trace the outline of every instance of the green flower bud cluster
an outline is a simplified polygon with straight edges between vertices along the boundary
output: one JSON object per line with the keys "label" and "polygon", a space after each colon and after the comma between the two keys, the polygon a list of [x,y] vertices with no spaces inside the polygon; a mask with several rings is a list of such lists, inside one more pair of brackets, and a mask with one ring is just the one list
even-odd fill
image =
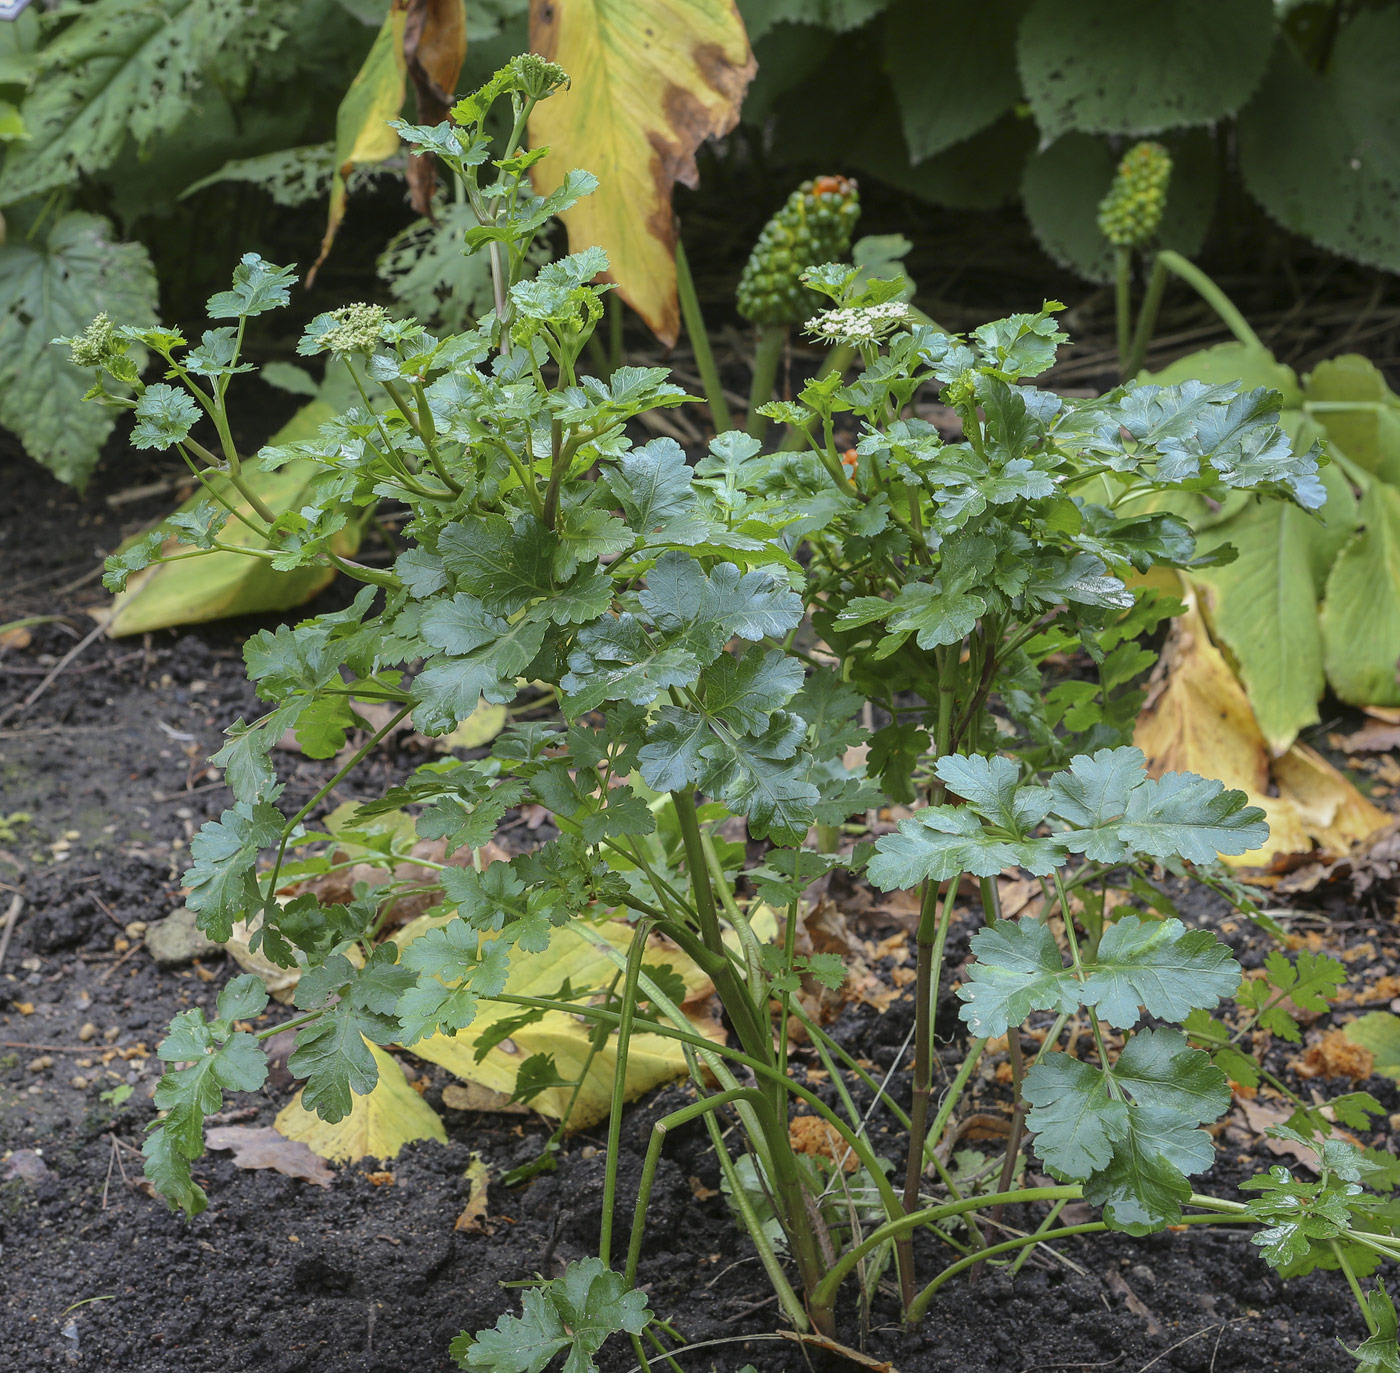
{"label": "green flower bud cluster", "polygon": [[107,314],[103,312],[97,315],[82,334],[52,340],[56,344],[65,344],[69,347],[71,359],[75,366],[86,368],[102,367],[112,356],[125,352],[127,347],[126,341],[117,339],[116,331]]}
{"label": "green flower bud cluster", "polygon": [[738,287],[737,302],[740,315],[758,325],[801,324],[813,311],[817,297],[801,282],[801,274],[810,267],[845,257],[860,210],[856,181],[838,176],[824,176],[803,183],[764,228],[746,264]]}
{"label": "green flower bud cluster", "polygon": [[1105,237],[1116,247],[1141,248],[1151,241],[1158,229],[1163,215],[1172,168],[1171,156],[1163,146],[1154,142],[1143,142],[1134,146],[1122,159],[1110,190],[1099,206],[1098,225]]}

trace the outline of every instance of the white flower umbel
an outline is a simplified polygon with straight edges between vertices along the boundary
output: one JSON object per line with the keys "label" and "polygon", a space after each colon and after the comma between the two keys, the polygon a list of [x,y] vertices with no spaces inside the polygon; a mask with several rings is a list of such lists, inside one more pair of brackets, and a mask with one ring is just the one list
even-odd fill
{"label": "white flower umbel", "polygon": [[838,308],[824,311],[808,320],[805,327],[809,334],[828,341],[856,346],[880,341],[906,323],[912,314],[906,302],[892,300],[875,305]]}

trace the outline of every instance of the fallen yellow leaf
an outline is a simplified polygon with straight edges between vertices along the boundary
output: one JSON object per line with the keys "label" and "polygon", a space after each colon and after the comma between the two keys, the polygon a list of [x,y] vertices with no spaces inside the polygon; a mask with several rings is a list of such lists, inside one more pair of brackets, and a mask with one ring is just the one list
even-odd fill
{"label": "fallen yellow leaf", "polygon": [[[477,1062],[475,1056],[477,1036],[500,1021],[520,1014],[519,1006],[483,1001],[471,1028],[455,1036],[437,1035],[414,1044],[411,1051],[466,1081],[506,1095],[513,1091],[520,1066],[535,1053],[552,1054],[559,1077],[572,1081],[582,1073],[589,1050],[590,1024],[563,1012],[548,1012],[538,1021],[517,1030]],[[567,977],[575,987],[587,989],[610,983],[617,968],[580,930],[569,924],[554,931],[546,952],[514,957],[505,992],[525,996],[552,996]],[[627,1093],[629,1100],[688,1071],[679,1042],[653,1034],[634,1033],[628,1056]],[[571,1129],[586,1128],[608,1114],[615,1061],[615,1038],[610,1037],[593,1059],[568,1123]],[[686,984],[686,1002],[692,1005],[711,991],[709,980],[682,952],[667,944],[648,951],[643,966],[670,965]],[[547,1088],[530,1100],[531,1109],[558,1121],[568,1109],[572,1088]],[[626,922],[606,920],[589,925],[616,949],[626,952],[634,932]],[[444,917],[422,916],[394,935],[400,947],[444,921]],[[692,1018],[698,1031],[722,1043],[724,1030],[710,1018]],[[760,912],[759,938],[770,937],[775,926],[770,913]]]}
{"label": "fallen yellow leaf", "polygon": [[469,1185],[469,1195],[465,1206],[457,1218],[454,1226],[455,1230],[471,1233],[492,1234],[495,1227],[487,1220],[488,1194],[490,1172],[489,1165],[474,1151],[464,1176]]}
{"label": "fallen yellow leaf", "polygon": [[367,1157],[385,1160],[396,1157],[405,1144],[427,1138],[446,1144],[446,1132],[438,1116],[409,1085],[401,1068],[388,1053],[366,1040],[379,1070],[379,1082],[368,1095],[354,1096],[350,1114],[335,1124],[328,1123],[303,1107],[301,1090],[275,1119],[275,1129],[288,1139],[304,1141],[315,1154],[332,1161],[353,1161]]}
{"label": "fallen yellow leaf", "polygon": [[563,66],[572,84],[538,106],[531,117],[531,142],[550,151],[532,170],[537,192],[548,195],[572,168],[584,169],[599,177],[600,188],[563,213],[572,250],[597,245],[606,250],[620,294],[667,346],[675,344],[679,327],[675,264],[675,230],[671,205],[674,182],[697,185],[696,150],[704,138],[723,135],[733,128],[756,65],[735,0],[555,0],[531,6],[530,49]]}
{"label": "fallen yellow leaf", "polygon": [[1348,779],[1312,749],[1295,743],[1281,757],[1271,760],[1267,743],[1256,721],[1246,693],[1218,647],[1212,642],[1193,591],[1183,591],[1186,610],[1174,623],[1134,737],[1147,757],[1150,772],[1188,771],[1220,780],[1228,787],[1242,790],[1266,813],[1271,837],[1262,848],[1224,860],[1237,868],[1262,866],[1278,855],[1310,852],[1315,845],[1341,852],[1388,823],[1390,818],[1365,798]]}

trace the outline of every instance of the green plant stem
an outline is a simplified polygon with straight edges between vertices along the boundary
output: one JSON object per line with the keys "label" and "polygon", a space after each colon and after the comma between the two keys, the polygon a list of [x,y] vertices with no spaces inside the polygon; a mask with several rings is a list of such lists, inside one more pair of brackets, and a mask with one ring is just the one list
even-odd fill
{"label": "green plant stem", "polygon": [[1355,1272],[1340,1243],[1335,1237],[1328,1241],[1340,1267],[1350,1287],[1371,1335],[1377,1334],[1379,1329]]}
{"label": "green plant stem", "polygon": [[[1029,1238],[1039,1241],[1045,1238],[1064,1209],[1066,1202],[1056,1202],[1050,1209],[1045,1218]],[[1025,1262],[1034,1251],[1035,1244],[1027,1244],[1011,1265],[1010,1272],[1013,1277],[1018,1273]]]}
{"label": "green plant stem", "polygon": [[683,243],[678,236],[675,253],[678,297],[686,332],[698,369],[716,433],[732,429],[732,420],[710,344],[698,296]]}
{"label": "green plant stem", "polygon": [[[1022,1090],[1025,1072],[1020,1041],[1020,1025],[1008,1026],[1006,1038],[1013,1082],[1013,1115],[998,1190],[1004,1192],[1010,1189],[1020,1148],[1026,1112]],[[1001,919],[1001,906],[996,877],[981,878],[981,895],[987,923],[993,924]],[[991,1213],[989,1219],[993,1227],[1000,1223],[1002,1209],[997,1206]]]}
{"label": "green plant stem", "polygon": [[1131,272],[1132,254],[1129,246],[1119,245],[1115,247],[1115,312],[1118,359],[1121,376],[1130,376],[1128,365],[1131,347]]}
{"label": "green plant stem", "polygon": [[1267,351],[1263,343],[1239,311],[1215,282],[1186,258],[1168,249],[1162,249],[1157,253],[1156,264],[1173,273],[1195,289],[1240,342],[1247,346]]}
{"label": "green plant stem", "polygon": [[[910,1320],[921,1321],[938,1289],[955,1276],[994,1257],[1020,1249],[1027,1253],[1042,1242],[1109,1230],[1103,1220],[1050,1229],[1044,1229],[1002,1242],[951,1263],[918,1294],[911,1308]],[[1239,1223],[1240,1218],[1231,1212],[1181,1216],[1180,1224],[1187,1225],[1222,1223]]]}
{"label": "green plant stem", "polygon": [[[930,1103],[936,1008],[943,951],[960,878],[950,880],[940,908],[937,882],[926,883],[916,937],[917,948],[915,1002],[916,1011],[915,1058],[903,1201],[906,1213],[917,1208],[926,1159],[926,1127]],[[906,1308],[913,1299],[915,1276],[911,1234],[896,1241],[901,1258],[902,1297]]]}
{"label": "green plant stem", "polygon": [[1155,329],[1166,283],[1167,269],[1160,263],[1160,253],[1154,260],[1142,303],[1128,356],[1122,367],[1122,379],[1126,381],[1137,376],[1145,365],[1148,348]]}
{"label": "green plant stem", "polygon": [[745,430],[753,437],[762,439],[767,427],[768,420],[757,412],[772,398],[780,361],[788,336],[788,327],[784,325],[759,325],[756,330],[755,357]]}
{"label": "green plant stem", "polygon": [[[757,1088],[738,1088],[719,1093],[686,1106],[665,1116],[653,1126],[644,1160],[634,1213],[624,1273],[628,1286],[634,1285],[645,1231],[645,1217],[666,1137],[669,1131],[705,1115],[710,1115],[728,1105],[742,1101],[747,1102],[757,1112],[768,1110],[768,1101]],[[721,1139],[715,1139],[716,1153],[736,1204],[743,1216],[742,1206],[747,1203],[750,1214],[743,1219],[752,1233],[761,1234],[762,1228],[740,1183]],[[781,1279],[773,1284],[788,1315],[796,1314],[801,1329],[806,1327],[805,1313],[768,1247],[773,1266],[764,1265],[771,1279],[776,1271]],[[782,1291],[785,1287],[790,1301],[784,1301]]]}
{"label": "green plant stem", "polygon": [[1026,1202],[1073,1200],[1082,1198],[1082,1186],[1075,1183],[1034,1188],[1018,1189],[1012,1192],[960,1199],[907,1213],[877,1227],[858,1244],[846,1250],[823,1278],[818,1291],[821,1298],[831,1302],[845,1278],[867,1254],[889,1239],[898,1239],[929,1223],[949,1219],[998,1204],[1020,1204]]}
{"label": "green plant stem", "polygon": [[607,302],[609,333],[608,361],[610,373],[616,373],[623,365],[623,327],[624,323],[622,301],[616,290],[608,293]]}
{"label": "green plant stem", "polygon": [[627,1067],[641,965],[651,922],[644,919],[638,923],[629,950],[620,1007],[610,1108],[598,1255],[606,1267],[610,1266],[611,1246],[623,1110],[625,1104]]}
{"label": "green plant stem", "polygon": [[985,1050],[987,1039],[969,1041],[964,1060],[957,1074],[940,1102],[939,1109],[925,1137],[925,1154],[931,1154],[941,1136],[956,1105],[963,1093]]}
{"label": "green plant stem", "polygon": [[284,825],[275,861],[268,882],[266,899],[270,901],[278,886],[280,873],[287,845],[293,832],[302,819],[350,773],[411,712],[411,705],[405,705],[386,724],[376,731],[336,774],[329,779]]}

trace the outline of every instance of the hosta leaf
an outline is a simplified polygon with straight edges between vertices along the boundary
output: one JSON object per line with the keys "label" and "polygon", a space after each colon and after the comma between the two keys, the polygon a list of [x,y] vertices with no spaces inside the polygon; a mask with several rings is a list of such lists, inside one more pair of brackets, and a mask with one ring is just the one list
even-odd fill
{"label": "hosta leaf", "polygon": [[478,223],[470,205],[449,200],[435,206],[436,220],[419,219],[390,238],[375,267],[403,312],[436,329],[449,332],[468,329],[493,305],[489,254],[467,254],[462,251],[463,234]]}
{"label": "hosta leaf", "polygon": [[1324,689],[1323,642],[1317,611],[1322,588],[1315,574],[1320,567],[1324,581],[1337,552],[1357,523],[1356,504],[1347,481],[1331,466],[1319,474],[1329,496],[1319,519],[1283,501],[1250,502],[1238,514],[1209,530],[1200,542],[1204,550],[1227,544],[1238,554],[1228,565],[1196,571],[1191,575],[1211,588],[1211,623],[1234,657],[1262,732],[1275,754],[1289,747],[1300,730],[1318,721],[1317,703]]}
{"label": "hosta leaf", "polygon": [[[313,563],[290,571],[276,571],[267,560],[231,552],[214,552],[204,557],[148,566],[130,575],[113,605],[106,632],[116,637],[243,614],[287,610],[313,597],[337,575],[333,566]],[[242,479],[274,513],[297,510],[308,503],[319,468],[309,460],[294,460],[271,472],[245,465]],[[334,368],[313,399],[301,407],[269,441],[271,447],[315,438],[321,424],[333,418],[347,385]],[[239,547],[265,547],[267,543],[239,519],[229,518],[219,532],[219,541]],[[341,556],[352,556],[359,543],[361,521],[356,519],[332,537],[331,548]],[[245,498],[220,474],[213,475],[214,486],[224,499],[247,515],[253,514]],[[209,501],[202,488],[187,500],[166,523],[171,527]],[[151,554],[161,553],[166,540],[156,539]]]}
{"label": "hosta leaf", "polygon": [[[1014,106],[1020,95],[1013,50],[1014,35],[1026,0],[995,7],[958,4],[939,5],[931,9],[924,0],[904,0],[890,7],[882,26],[889,78],[900,113],[910,162],[916,164],[981,131]],[[950,64],[938,82],[927,81],[926,41],[932,25],[948,51],[958,51],[960,61]]]}
{"label": "hosta leaf", "polygon": [[15,233],[0,248],[0,424],[14,431],[28,452],[71,486],[84,484],[119,413],[98,404],[80,404],[92,378],[70,362],[67,349],[49,345],[55,337],[79,335],[101,311],[122,323],[143,324],[153,320],[157,302],[156,276],[144,246],[117,242],[112,224],[99,216],[74,212],[62,215],[44,238],[27,239]]}
{"label": "hosta leaf", "polygon": [[1286,41],[1277,45],[1274,61],[1262,88],[1241,114],[1237,125],[1240,166],[1248,190],[1281,225],[1338,253],[1389,271],[1400,269],[1400,120],[1395,106],[1392,76],[1400,59],[1400,12],[1384,8],[1359,10],[1339,30],[1324,70],[1315,72]]}
{"label": "hosta leaf", "polygon": [[1391,484],[1400,484],[1400,398],[1388,385],[1382,372],[1368,359],[1358,354],[1345,354],[1321,362],[1307,378],[1306,401],[1311,404],[1335,405],[1339,408],[1314,411],[1311,418],[1322,425],[1330,444],[1339,449],[1346,458]]}
{"label": "hosta leaf", "polygon": [[676,293],[671,198],[674,181],[695,185],[694,152],[703,138],[726,134],[738,120],[739,104],[756,67],[737,7],[729,0],[567,0],[533,12],[530,48],[565,67],[572,85],[535,109],[531,121],[531,143],[550,150],[532,169],[536,188],[543,195],[561,186],[571,169],[584,168],[605,177],[601,189],[563,212],[571,246],[598,245],[605,250],[621,294],[666,345],[674,344],[680,324]]}
{"label": "hosta leaf", "polygon": [[1272,0],[1175,0],[1170,4],[1123,7],[1112,0],[1080,0],[1068,7],[1051,0],[1035,0],[1018,30],[1017,51],[1023,87],[1045,140],[1071,129],[1094,133],[1152,134],[1167,129],[1212,122],[1241,108],[1263,78],[1275,37]]}
{"label": "hosta leaf", "polygon": [[1322,616],[1322,632],[1327,678],[1340,698],[1355,705],[1400,705],[1400,685],[1395,666],[1400,657],[1400,490],[1375,480],[1362,498],[1358,518],[1358,531],[1342,550],[1328,578]]}

